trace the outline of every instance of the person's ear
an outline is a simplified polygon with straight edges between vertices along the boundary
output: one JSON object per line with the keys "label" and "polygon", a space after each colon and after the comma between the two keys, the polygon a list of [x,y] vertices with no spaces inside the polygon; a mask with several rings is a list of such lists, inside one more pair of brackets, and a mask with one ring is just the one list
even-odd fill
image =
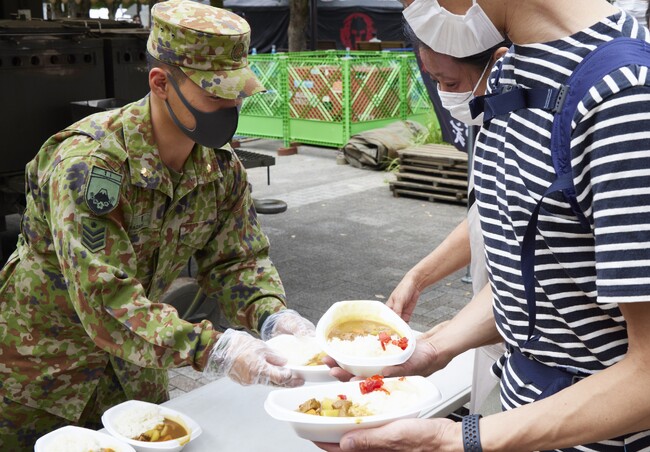
{"label": "person's ear", "polygon": [[493,57],[493,64],[506,54],[506,53],[508,50],[508,48],[506,47],[499,47],[493,54],[492,59]]}
{"label": "person's ear", "polygon": [[162,68],[155,67],[150,70],[149,75],[149,84],[151,93],[156,96],[162,99],[162,100],[166,100],[168,95],[167,92],[168,81],[167,79],[168,75]]}

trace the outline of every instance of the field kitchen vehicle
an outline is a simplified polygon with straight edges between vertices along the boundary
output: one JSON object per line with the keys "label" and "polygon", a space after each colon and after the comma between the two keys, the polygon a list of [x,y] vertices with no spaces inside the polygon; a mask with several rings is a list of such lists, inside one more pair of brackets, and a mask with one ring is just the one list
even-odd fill
{"label": "field kitchen vehicle", "polygon": [[90,19],[28,20],[0,20],[0,148],[0,263],[4,263],[14,248],[20,215],[24,207],[24,168],[48,137],[81,117],[99,110],[114,100],[121,104],[138,99],[148,92],[146,64],[146,41],[149,31],[136,24],[115,21]]}

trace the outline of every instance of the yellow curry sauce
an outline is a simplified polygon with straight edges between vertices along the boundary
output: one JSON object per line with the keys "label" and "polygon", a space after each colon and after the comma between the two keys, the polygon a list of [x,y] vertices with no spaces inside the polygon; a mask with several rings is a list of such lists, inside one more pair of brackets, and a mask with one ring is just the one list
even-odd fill
{"label": "yellow curry sauce", "polygon": [[159,442],[182,438],[188,435],[188,430],[178,422],[165,417],[163,423],[156,426],[156,427],[141,434],[135,439],[139,441],[152,442]]}
{"label": "yellow curry sauce", "polygon": [[342,322],[334,326],[330,331],[328,335],[328,339],[337,338],[343,340],[352,340],[359,336],[373,335],[377,336],[381,333],[384,332],[391,336],[398,333],[389,326],[385,324],[370,320],[363,319],[359,320],[350,320]]}

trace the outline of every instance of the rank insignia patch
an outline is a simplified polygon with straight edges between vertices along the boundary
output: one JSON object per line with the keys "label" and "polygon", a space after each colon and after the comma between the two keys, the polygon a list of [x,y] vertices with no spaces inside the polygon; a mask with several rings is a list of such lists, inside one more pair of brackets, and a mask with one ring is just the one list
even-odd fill
{"label": "rank insignia patch", "polygon": [[90,252],[95,253],[104,249],[106,245],[106,238],[107,226],[103,220],[92,218],[82,218],[82,243]]}
{"label": "rank insignia patch", "polygon": [[90,210],[97,215],[103,215],[108,213],[116,207],[119,201],[119,193],[122,179],[122,175],[103,168],[93,167],[85,191],[85,200]]}

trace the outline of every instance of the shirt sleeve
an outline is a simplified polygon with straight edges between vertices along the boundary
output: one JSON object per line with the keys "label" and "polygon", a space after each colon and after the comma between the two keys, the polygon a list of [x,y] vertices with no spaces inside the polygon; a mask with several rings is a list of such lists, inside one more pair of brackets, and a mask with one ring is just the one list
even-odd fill
{"label": "shirt sleeve", "polygon": [[239,160],[233,155],[232,160],[218,159],[224,176],[221,194],[218,198],[218,222],[215,232],[204,249],[195,254],[199,269],[199,282],[206,293],[217,298],[220,303],[224,314],[232,324],[245,327],[258,333],[264,321],[269,315],[285,308],[285,292],[276,268],[269,257],[269,240],[262,230],[254,208],[246,172]]}
{"label": "shirt sleeve", "polygon": [[[648,220],[650,205],[650,142],[647,135],[650,128],[650,114],[647,107],[650,94],[650,87],[645,84],[645,76],[638,78],[635,72],[625,68],[611,76],[603,83],[592,89],[589,102],[578,109],[582,116],[572,137],[574,175],[578,202],[592,226],[595,242],[596,283],[599,303],[644,302],[650,301],[650,280],[647,275],[650,264],[650,224]],[[612,85],[616,87],[615,93],[610,93]]]}
{"label": "shirt sleeve", "polygon": [[[128,201],[120,196],[120,187],[113,193],[114,187],[105,184],[100,191],[107,197],[90,196],[88,189],[95,168],[111,173],[113,180],[123,180],[123,170],[100,159],[85,156],[67,158],[60,161],[42,183],[42,195],[46,203],[43,214],[48,217],[53,239],[53,244],[71,301],[88,336],[96,346],[108,353],[141,367],[156,368],[176,367],[188,364],[200,369],[206,354],[219,335],[208,321],[195,324],[182,320],[174,308],[162,303],[154,303],[147,298],[145,289],[136,277],[137,260],[127,233],[120,219],[121,204]],[[96,204],[92,210],[88,205],[91,197],[100,202],[100,206],[109,211],[98,216]],[[113,195],[120,197],[112,211],[101,202],[115,203]]]}

